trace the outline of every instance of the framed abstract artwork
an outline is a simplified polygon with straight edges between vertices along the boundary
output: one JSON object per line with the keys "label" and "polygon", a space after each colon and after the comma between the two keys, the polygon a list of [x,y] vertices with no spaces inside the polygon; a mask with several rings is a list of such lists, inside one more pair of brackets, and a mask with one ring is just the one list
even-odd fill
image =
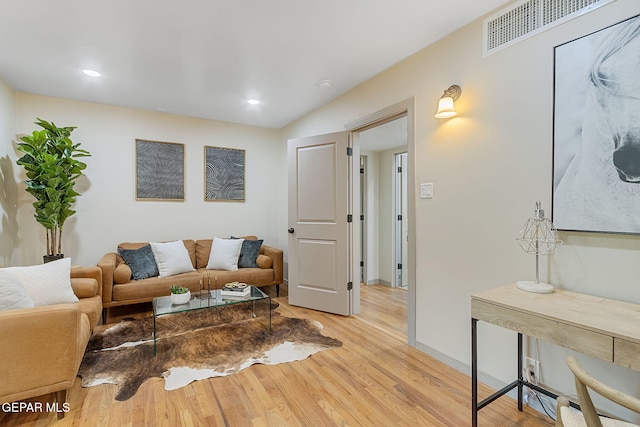
{"label": "framed abstract artwork", "polygon": [[637,73],[640,68],[640,14],[624,21],[555,47],[554,54],[553,188],[552,218],[558,230],[635,234],[640,234],[640,80]]}
{"label": "framed abstract artwork", "polygon": [[185,151],[184,144],[136,139],[136,200],[175,201],[184,201]]}
{"label": "framed abstract artwork", "polygon": [[204,201],[224,201],[245,202],[245,150],[217,147],[205,146],[205,183]]}

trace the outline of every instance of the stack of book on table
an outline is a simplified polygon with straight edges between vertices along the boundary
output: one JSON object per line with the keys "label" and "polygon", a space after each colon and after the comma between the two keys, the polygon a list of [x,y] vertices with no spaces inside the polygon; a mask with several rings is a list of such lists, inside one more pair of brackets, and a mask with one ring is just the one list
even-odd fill
{"label": "stack of book on table", "polygon": [[251,294],[251,290],[250,286],[245,283],[232,282],[226,284],[221,290],[221,295],[224,297],[244,297]]}

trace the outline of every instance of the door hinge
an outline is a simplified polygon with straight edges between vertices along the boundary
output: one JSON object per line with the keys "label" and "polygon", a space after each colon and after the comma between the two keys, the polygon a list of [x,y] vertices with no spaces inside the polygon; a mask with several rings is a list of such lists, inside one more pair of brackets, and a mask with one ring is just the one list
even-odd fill
{"label": "door hinge", "polygon": [[360,267],[364,267],[364,261],[360,261]]}
{"label": "door hinge", "polygon": [[360,174],[364,174],[365,170],[364,168],[360,168]]}
{"label": "door hinge", "polygon": [[347,217],[347,223],[351,223],[353,221],[353,217],[352,214],[348,214]]}
{"label": "door hinge", "polygon": [[365,217],[364,215],[361,215],[360,218],[361,221],[364,221]]}
{"label": "door hinge", "polygon": [[402,215],[398,215],[397,218],[398,221],[402,221],[403,217],[402,219]]}
{"label": "door hinge", "polygon": [[353,154],[353,148],[351,147],[347,147],[347,156],[352,156]]}
{"label": "door hinge", "polygon": [[398,174],[399,173],[402,173],[402,168],[400,165],[397,169]]}
{"label": "door hinge", "polygon": [[349,291],[353,289],[353,282],[348,282],[347,285],[347,290],[349,290]]}
{"label": "door hinge", "polygon": [[400,270],[402,269],[402,265],[400,262],[397,266],[397,269]]}

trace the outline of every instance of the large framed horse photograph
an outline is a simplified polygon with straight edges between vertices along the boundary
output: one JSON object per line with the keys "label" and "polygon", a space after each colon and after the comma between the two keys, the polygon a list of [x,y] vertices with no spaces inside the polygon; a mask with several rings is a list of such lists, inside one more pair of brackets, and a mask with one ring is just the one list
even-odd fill
{"label": "large framed horse photograph", "polygon": [[554,52],[554,123],[553,146],[553,195],[552,218],[558,230],[640,234],[640,15],[631,18],[582,37],[555,47]]}

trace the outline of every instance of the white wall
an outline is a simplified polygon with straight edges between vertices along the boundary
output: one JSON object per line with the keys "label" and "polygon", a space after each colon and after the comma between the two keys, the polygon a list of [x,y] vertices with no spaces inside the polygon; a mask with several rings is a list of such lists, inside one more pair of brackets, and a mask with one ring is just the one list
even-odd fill
{"label": "white wall", "polygon": [[[619,0],[490,56],[482,58],[482,21],[478,20],[396,65],[282,130],[286,138],[331,132],[344,129],[345,124],[406,99],[416,97],[415,189],[420,182],[434,182],[434,199],[416,199],[416,338],[419,347],[430,349],[462,365],[470,364],[470,294],[528,278],[534,274],[534,258],[520,251],[514,239],[539,199],[549,211],[551,202],[552,154],[553,47],[627,18],[639,12],[637,0]],[[573,233],[563,233],[565,244],[551,262],[551,279],[560,287],[640,303],[637,265],[640,246],[640,237]],[[512,381],[516,370],[514,333],[481,323],[479,334],[480,370],[505,383]],[[574,393],[574,387],[564,363],[566,351],[540,346],[543,377],[553,387],[567,393]],[[640,374],[580,356],[594,374],[610,380],[624,391],[640,396]],[[463,95],[456,104],[460,115],[450,120],[433,119],[437,101],[443,90],[455,83],[462,85]]]}
{"label": "white wall", "polygon": [[8,86],[0,80],[0,216],[1,220],[0,227],[0,266],[10,266],[16,244],[18,230],[17,223],[17,197],[18,189],[14,177],[14,171],[16,167],[13,156],[14,152],[13,145],[15,138],[15,92]]}
{"label": "white wall", "polygon": [[[86,179],[76,184],[82,194],[75,206],[77,213],[65,225],[63,251],[75,264],[94,265],[104,253],[115,250],[118,243],[125,241],[160,241],[176,239],[196,239],[220,236],[255,234],[265,239],[265,243],[284,249],[287,240],[277,233],[279,218],[283,211],[281,204],[283,171],[286,162],[277,130],[246,126],[146,111],[18,93],[16,97],[16,128],[14,133],[29,133],[37,127],[32,123],[39,117],[62,126],[78,126],[72,135],[74,142],[78,142],[93,155],[87,159]],[[185,202],[135,201],[135,138],[182,143],[186,145]],[[246,149],[246,202],[204,202],[204,145]],[[44,233],[34,219],[31,196],[24,191],[24,171],[14,166],[16,181],[20,189],[18,219],[19,227],[16,264],[40,263],[45,250]],[[8,154],[14,164],[17,155],[13,149]]]}

